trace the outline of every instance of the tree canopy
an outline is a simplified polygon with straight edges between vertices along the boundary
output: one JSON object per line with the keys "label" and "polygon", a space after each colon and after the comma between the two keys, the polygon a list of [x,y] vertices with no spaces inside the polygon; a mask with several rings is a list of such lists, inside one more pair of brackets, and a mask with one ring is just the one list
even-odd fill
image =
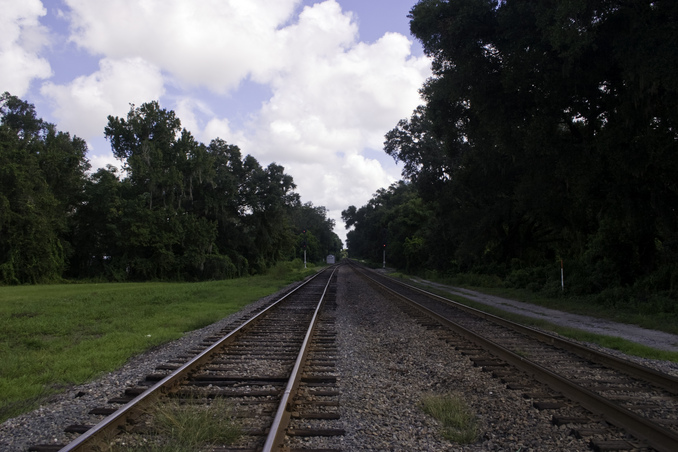
{"label": "tree canopy", "polygon": [[25,282],[33,283],[50,281],[60,277],[67,265],[68,256],[73,251],[63,236],[71,225],[72,216],[80,201],[86,172],[90,168],[85,158],[87,149],[84,141],[67,133],[57,132],[54,126],[39,119],[33,106],[5,92],[0,98],[0,281],[13,284]]}
{"label": "tree canopy", "polygon": [[[421,89],[424,104],[386,135],[385,152],[404,164],[403,174],[433,214],[426,228],[434,230],[423,245],[430,268],[476,270],[484,268],[506,274],[519,268],[551,266],[561,259],[568,261],[579,292],[595,292],[614,285],[632,285],[644,280],[676,294],[678,237],[678,78],[672,68],[678,64],[678,3],[666,1],[587,0],[583,1],[475,0],[421,0],[411,9],[411,30],[432,60],[433,75]],[[356,222],[354,215],[347,215],[347,226]],[[349,233],[350,252],[354,244]]]}
{"label": "tree canopy", "polygon": [[109,116],[104,136],[110,141],[113,153],[122,163],[122,174],[111,166],[89,173],[85,141],[62,132],[37,117],[33,106],[5,92],[1,99],[0,148],[0,284],[55,282],[65,277],[116,280],[192,280],[219,279],[264,272],[278,261],[292,259],[299,254],[298,231],[301,224],[318,238],[310,249],[313,261],[321,260],[325,251],[342,249],[324,208],[301,203],[292,177],[276,162],[264,167],[251,155],[243,156],[237,146],[216,139],[206,145],[195,140],[172,111],[161,108],[158,102],[149,102],[137,107],[133,105],[125,118]]}

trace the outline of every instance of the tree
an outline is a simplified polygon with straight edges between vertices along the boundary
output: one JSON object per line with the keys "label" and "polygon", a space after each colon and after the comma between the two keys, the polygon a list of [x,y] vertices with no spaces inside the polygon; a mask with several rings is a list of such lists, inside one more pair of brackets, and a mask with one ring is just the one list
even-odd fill
{"label": "tree", "polygon": [[85,156],[87,149],[84,140],[57,131],[54,125],[47,123],[37,117],[34,106],[5,92],[0,98],[0,205],[0,281],[11,284],[59,281],[72,252],[69,234],[70,220],[81,201],[86,171],[90,168]]}
{"label": "tree", "polygon": [[293,193],[295,185],[291,176],[285,174],[282,166],[272,163],[267,168],[262,168],[253,156],[246,156],[243,163],[244,175],[240,187],[242,220],[249,240],[250,245],[244,254],[249,257],[250,263],[256,272],[262,272],[290,253],[294,240],[289,222],[290,209],[298,199],[298,195]]}
{"label": "tree", "polygon": [[376,262],[381,262],[385,247],[390,265],[413,271],[421,268],[430,263],[430,257],[436,255],[435,249],[439,242],[431,236],[428,225],[433,214],[421,198],[412,184],[401,181],[392,185],[387,189],[379,189],[367,204],[357,209],[353,205],[341,213],[347,228],[353,228],[347,235],[348,247],[351,256],[362,258]]}
{"label": "tree", "polygon": [[4,284],[15,284],[58,281],[65,264],[65,257],[60,237],[64,227],[63,219],[59,217],[58,202],[51,192],[40,169],[36,156],[26,149],[28,143],[21,139],[15,131],[3,124],[0,128],[0,276]]}
{"label": "tree", "polygon": [[[207,146],[197,141],[181,124],[173,111],[162,109],[156,101],[132,107],[125,118],[110,116],[104,135],[110,140],[114,155],[122,161],[125,177],[121,178],[112,165],[89,175],[85,141],[60,131],[37,117],[33,106],[5,92],[0,101],[0,283],[15,284],[59,281],[64,276],[76,278],[103,278],[113,280],[197,280],[229,278],[265,271],[279,260],[292,257],[296,239],[291,225],[302,209],[292,176],[285,174],[283,167],[274,163],[263,168],[253,156],[242,157],[239,147],[216,138]],[[319,216],[317,233],[325,249],[331,249],[333,223],[325,218],[326,209],[308,207],[313,214]]]}
{"label": "tree", "polygon": [[487,264],[507,266],[516,261],[532,266],[563,256],[579,261],[591,288],[618,283],[631,284],[673,257],[662,244],[675,244],[677,225],[675,176],[678,168],[675,103],[678,87],[676,75],[666,70],[678,57],[675,52],[678,5],[673,2],[626,2],[610,0],[560,1],[421,0],[411,11],[411,30],[432,60],[433,77],[421,89],[426,105],[387,135],[387,153],[405,162],[405,176],[414,181],[423,196],[437,192],[436,211],[448,217],[448,242],[454,243],[455,257],[469,266]]}
{"label": "tree", "polygon": [[324,261],[328,254],[338,255],[342,248],[342,242],[333,230],[335,225],[335,221],[327,217],[328,213],[326,208],[322,206],[313,206],[312,202],[308,202],[294,207],[291,214],[293,229],[297,235],[295,257],[303,257],[303,251],[302,242],[306,240],[307,261],[318,262]]}
{"label": "tree", "polygon": [[102,277],[113,280],[126,280],[126,263],[122,258],[125,251],[127,238],[122,229],[122,218],[124,214],[125,194],[130,192],[128,184],[120,181],[115,167],[109,165],[105,168],[100,168],[87,179],[84,194],[84,199],[79,209],[75,212],[71,234],[75,252],[70,265],[69,275],[73,277]]}
{"label": "tree", "polygon": [[128,249],[123,254],[129,272],[139,278],[192,277],[202,279],[210,276],[210,272],[233,276],[254,272],[263,272],[282,258],[290,254],[294,241],[289,224],[290,210],[299,200],[292,177],[284,173],[284,167],[273,163],[263,168],[253,156],[242,157],[239,148],[217,138],[207,146],[197,142],[181,125],[173,112],[161,109],[156,101],[137,107],[133,106],[125,119],[110,117],[106,132],[116,156],[123,161],[134,197],[126,199],[121,229],[130,237]]}
{"label": "tree", "polygon": [[[185,157],[186,141],[191,140],[186,131],[181,132],[181,123],[173,111],[161,109],[157,101],[152,101],[137,108],[132,104],[127,119],[109,116],[105,132],[106,138],[110,140],[114,156],[123,162],[123,169],[128,173],[132,184],[146,193],[148,208],[152,211],[154,200],[163,202],[163,206],[172,205],[173,198],[183,191],[182,182],[179,172],[179,167]],[[182,136],[180,141],[176,140],[180,132]]]}
{"label": "tree", "polygon": [[203,181],[206,185],[211,179],[211,161],[204,146],[196,142],[189,132],[181,127],[181,123],[173,111],[161,109],[157,102],[150,102],[137,107],[133,106],[125,119],[110,116],[104,135],[110,140],[114,155],[123,162],[123,168],[127,171],[129,183],[125,185],[131,191],[124,196],[119,229],[127,239],[120,255],[118,267],[122,265],[132,279],[204,279],[205,265],[210,255],[218,253],[215,244],[217,232],[217,224],[195,211],[195,187]]}

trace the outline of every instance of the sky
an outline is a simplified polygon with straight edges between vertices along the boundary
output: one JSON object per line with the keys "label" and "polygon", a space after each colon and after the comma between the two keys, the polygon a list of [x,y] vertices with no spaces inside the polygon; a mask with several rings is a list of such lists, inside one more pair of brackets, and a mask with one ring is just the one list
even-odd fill
{"label": "sky", "polygon": [[417,0],[41,0],[0,0],[0,92],[6,91],[36,106],[37,116],[88,142],[88,157],[93,170],[111,164],[120,168],[103,133],[109,115],[125,117],[131,106],[157,100],[164,109],[172,110],[198,141],[207,144],[217,136],[256,158],[263,167],[275,161],[293,178],[302,201],[328,208],[328,216],[336,222],[335,231],[344,242],[346,235],[340,212],[350,205],[363,206],[376,191],[400,179],[401,168],[383,150],[384,135],[422,103],[419,90],[430,74],[430,62],[409,32],[408,13]]}

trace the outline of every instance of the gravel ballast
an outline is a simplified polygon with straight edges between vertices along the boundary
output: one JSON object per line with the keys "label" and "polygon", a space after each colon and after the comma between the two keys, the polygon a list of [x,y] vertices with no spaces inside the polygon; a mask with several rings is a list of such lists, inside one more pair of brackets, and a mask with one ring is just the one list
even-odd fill
{"label": "gravel ballast", "polygon": [[[347,433],[343,439],[343,451],[390,451],[423,450],[431,451],[544,450],[581,451],[590,450],[586,440],[578,440],[569,434],[570,428],[551,426],[552,413],[536,410],[519,392],[509,390],[497,379],[473,366],[470,361],[439,338],[436,333],[414,322],[394,304],[378,300],[373,289],[359,278],[348,278],[349,268],[341,268],[337,295],[337,327],[339,331],[340,373],[345,383],[342,388],[342,415]],[[453,444],[442,438],[437,421],[423,413],[420,407],[422,397],[428,394],[453,394],[462,398],[477,416],[480,433],[478,442],[467,445]]]}
{"label": "gravel ballast", "polygon": [[[535,450],[589,451],[588,441],[577,439],[569,434],[571,428],[554,426],[550,423],[553,412],[536,410],[518,391],[508,390],[499,380],[473,366],[471,361],[443,341],[437,333],[415,322],[393,303],[378,299],[374,290],[347,267],[341,267],[338,281],[337,298],[337,343],[339,350],[338,370],[341,389],[341,412],[346,434],[338,440],[344,451],[382,451],[433,450],[438,451]],[[71,388],[34,411],[7,421],[0,425],[0,451],[13,452],[25,451],[31,444],[68,442],[70,437],[62,432],[65,426],[83,421],[91,408],[105,405],[109,398],[118,395],[153,371],[156,367],[194,347],[205,336],[234,325],[243,315],[272,300],[273,295],[252,304],[245,309],[203,329],[186,334],[183,338],[131,359],[125,366],[90,383]],[[454,394],[462,398],[477,416],[480,434],[477,442],[466,445],[453,444],[443,438],[436,420],[423,413],[420,407],[421,398],[428,394]],[[654,367],[676,370],[673,363],[654,362]]]}

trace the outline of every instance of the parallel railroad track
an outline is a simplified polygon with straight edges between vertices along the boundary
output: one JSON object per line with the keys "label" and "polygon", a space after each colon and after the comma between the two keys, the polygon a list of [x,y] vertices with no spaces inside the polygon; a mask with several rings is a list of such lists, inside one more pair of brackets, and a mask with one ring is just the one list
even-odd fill
{"label": "parallel railroad track", "polygon": [[211,445],[208,450],[223,452],[232,451],[258,451],[293,450],[288,444],[295,444],[295,437],[343,435],[338,413],[338,394],[333,360],[335,356],[333,310],[335,303],[336,267],[330,267],[314,276],[264,309],[238,327],[221,337],[206,338],[202,349],[185,363],[168,363],[159,367],[135,388],[130,388],[123,397],[110,400],[123,405],[116,409],[105,408],[92,411],[105,416],[97,425],[71,426],[69,431],[82,434],[67,445],[35,445],[29,451],[59,451],[64,452],[108,450],[122,432],[128,443],[156,441],[151,432],[149,436],[143,418],[151,406],[172,399],[184,404],[210,404],[213,399],[229,399],[230,415],[237,419],[243,433],[234,445]]}
{"label": "parallel railroad track", "polygon": [[[571,425],[575,434],[591,438],[591,447],[596,450],[641,450],[678,451],[678,378],[601,353],[556,336],[516,324],[465,306],[367,269],[352,266],[357,272],[381,289],[416,308],[418,315],[425,315],[429,320],[455,332],[447,338],[472,359],[476,365],[482,367],[507,383],[509,388],[525,391],[525,397],[535,398],[534,407],[554,410],[553,423]],[[577,403],[589,412],[589,416],[570,418],[558,416],[557,408]],[[605,431],[608,424],[623,430],[627,434],[615,434]],[[534,380],[546,385],[550,390],[534,390]],[[471,341],[471,345],[455,335],[459,335]]]}

